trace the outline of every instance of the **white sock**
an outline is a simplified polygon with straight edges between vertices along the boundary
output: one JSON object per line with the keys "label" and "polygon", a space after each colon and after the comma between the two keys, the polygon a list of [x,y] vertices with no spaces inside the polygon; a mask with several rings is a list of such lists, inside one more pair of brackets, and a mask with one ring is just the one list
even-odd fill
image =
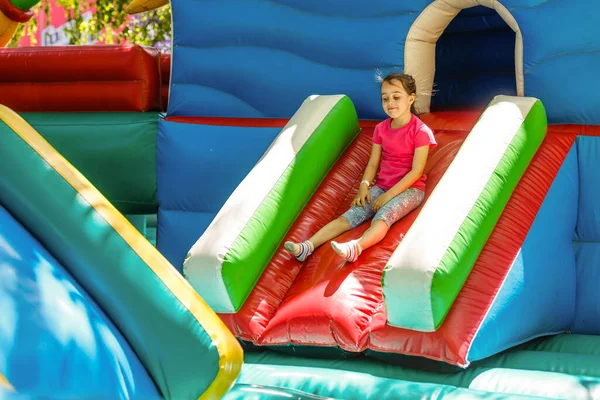
{"label": "white sock", "polygon": [[334,241],[331,242],[331,245],[334,251],[339,255],[344,258],[349,262],[355,262],[360,255],[362,251],[358,240],[354,240],[344,243],[338,243]]}
{"label": "white sock", "polygon": [[309,255],[314,251],[314,245],[308,240],[300,243],[296,243],[289,241],[285,242],[284,247],[286,250],[296,257],[297,261],[304,262]]}

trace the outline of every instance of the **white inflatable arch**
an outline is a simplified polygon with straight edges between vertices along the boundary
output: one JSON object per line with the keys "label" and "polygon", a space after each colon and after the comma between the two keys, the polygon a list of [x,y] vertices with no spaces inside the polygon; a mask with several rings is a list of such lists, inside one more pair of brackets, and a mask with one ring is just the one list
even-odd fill
{"label": "white inflatable arch", "polygon": [[516,34],[515,55],[516,88],[518,96],[524,96],[523,55],[523,41],[520,29],[515,19],[505,6],[497,0],[435,0],[420,14],[411,27],[406,38],[405,49],[404,70],[415,78],[417,85],[417,97],[415,105],[419,113],[425,113],[430,111],[431,97],[434,83],[436,44],[439,38],[449,24],[462,9],[471,8],[477,6],[484,6],[495,10]]}

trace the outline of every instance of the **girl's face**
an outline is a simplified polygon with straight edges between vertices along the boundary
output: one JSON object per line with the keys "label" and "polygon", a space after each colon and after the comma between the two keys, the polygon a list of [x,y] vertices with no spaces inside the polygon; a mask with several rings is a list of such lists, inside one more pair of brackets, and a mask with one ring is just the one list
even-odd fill
{"label": "girl's face", "polygon": [[411,106],[416,98],[414,94],[409,95],[404,88],[401,82],[397,80],[393,80],[390,82],[383,82],[381,87],[382,103],[382,107],[388,116],[394,119],[405,115],[410,112]]}

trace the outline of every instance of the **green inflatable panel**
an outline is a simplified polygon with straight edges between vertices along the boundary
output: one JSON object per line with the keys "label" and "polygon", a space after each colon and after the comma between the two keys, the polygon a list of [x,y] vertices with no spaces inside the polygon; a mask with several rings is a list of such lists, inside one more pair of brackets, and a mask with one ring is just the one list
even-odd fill
{"label": "green inflatable panel", "polygon": [[491,399],[495,400],[504,399],[537,399],[541,397],[498,393],[491,393],[483,391],[438,384],[411,382],[395,379],[377,377],[367,373],[351,372],[333,368],[325,368],[294,366],[287,366],[250,363],[247,357],[239,379],[239,383],[250,383],[295,389],[321,396],[330,398],[350,400],[375,399],[382,400],[391,400],[400,399],[407,400],[432,399]]}
{"label": "green inflatable panel", "polygon": [[511,394],[530,394],[543,397],[577,400],[600,399],[600,379],[578,375],[569,375],[558,373],[523,370],[498,368],[483,372],[472,381],[468,388],[483,391]]}
{"label": "green inflatable panel", "polygon": [[471,365],[477,369],[502,368],[519,369],[537,371],[556,372],[571,375],[580,375],[594,377],[600,377],[600,356],[592,354],[579,354],[538,351],[520,350],[507,352]]}
{"label": "green inflatable panel", "polygon": [[[532,395],[544,397],[549,395],[549,387],[545,385],[532,385],[527,389],[525,384],[526,380],[517,377],[521,375],[537,379],[541,382],[554,382],[552,388],[557,398],[570,390],[581,394],[584,386],[597,393],[600,382],[600,356],[592,354],[580,354],[536,351],[515,349],[473,364],[468,369],[452,373],[429,372],[380,362],[363,357],[343,360],[313,359],[282,355],[274,352],[246,353],[242,377],[248,377],[248,364],[267,366],[274,372],[274,377],[278,372],[281,379],[289,374],[282,373],[286,367],[304,367],[309,369],[336,370],[339,376],[349,373],[366,374],[371,377],[444,385],[453,387],[475,389],[482,391]],[[304,381],[298,380],[293,384],[288,380],[288,387],[319,394],[319,392],[307,390]],[[278,386],[278,381],[273,378],[255,380],[259,384]],[[593,342],[593,337],[583,337],[582,344]],[[543,342],[533,341],[530,346],[544,347]],[[354,381],[356,386],[366,386],[357,377]],[[555,346],[557,339],[553,340],[549,346]]]}
{"label": "green inflatable panel", "polygon": [[125,113],[22,113],[21,116],[31,125],[76,168],[122,213],[139,214],[157,213],[156,142],[160,114],[155,112],[141,113]]}
{"label": "green inflatable panel", "polygon": [[225,396],[222,400],[336,400],[329,397],[327,398],[306,393],[296,390],[277,387],[257,385],[255,384],[236,384]]}
{"label": "green inflatable panel", "polygon": [[567,353],[593,355],[600,356],[600,336],[592,335],[568,334],[564,334],[546,338],[542,338],[526,343],[519,348],[526,350],[542,351],[547,352]]}

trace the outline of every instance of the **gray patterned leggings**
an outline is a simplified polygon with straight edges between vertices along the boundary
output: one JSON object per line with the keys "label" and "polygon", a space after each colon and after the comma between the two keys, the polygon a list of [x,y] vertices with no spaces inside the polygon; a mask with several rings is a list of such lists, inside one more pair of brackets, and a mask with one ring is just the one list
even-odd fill
{"label": "gray patterned leggings", "polygon": [[411,187],[393,198],[376,212],[372,210],[372,203],[386,191],[376,185],[369,189],[371,197],[371,202],[366,204],[365,207],[356,206],[351,208],[342,215],[350,224],[351,228],[355,228],[372,218],[374,220],[383,220],[390,227],[397,221],[419,206],[424,201],[424,192],[419,189]]}

